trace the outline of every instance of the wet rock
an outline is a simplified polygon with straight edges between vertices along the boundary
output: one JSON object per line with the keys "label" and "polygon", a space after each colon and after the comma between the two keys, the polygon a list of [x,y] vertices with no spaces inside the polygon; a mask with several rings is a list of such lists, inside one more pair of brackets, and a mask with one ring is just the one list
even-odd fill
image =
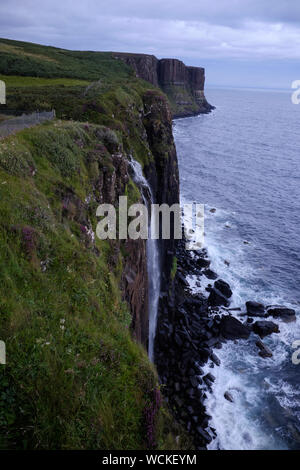
{"label": "wet rock", "polygon": [[208,279],[212,280],[216,280],[218,277],[218,276],[215,272],[210,269],[206,269],[203,273]]}
{"label": "wet rock", "polygon": [[267,314],[268,316],[272,316],[275,318],[280,318],[284,320],[291,321],[295,321],[296,319],[296,314],[295,310],[282,306],[276,306],[272,307],[268,307]]}
{"label": "wet rock", "polygon": [[259,355],[263,358],[269,358],[273,356],[272,352],[262,341],[258,340],[256,343],[257,346],[260,350]]}
{"label": "wet rock", "polygon": [[213,374],[210,373],[206,374],[203,378],[204,382],[209,386],[211,386],[215,381],[215,376]]}
{"label": "wet rock", "polygon": [[178,280],[186,287],[189,287],[189,284],[184,275],[179,272],[178,271],[177,276]]}
{"label": "wet rock", "polygon": [[230,303],[227,297],[220,291],[214,287],[214,288],[211,289],[210,294],[208,299],[208,303],[212,306],[228,306],[231,304]]}
{"label": "wet rock", "polygon": [[234,402],[234,400],[231,394],[227,391],[224,393],[224,398],[228,401],[232,403]]}
{"label": "wet rock", "polygon": [[217,338],[212,337],[212,338],[206,341],[206,345],[210,348],[214,347],[219,343],[219,339]]}
{"label": "wet rock", "polygon": [[197,308],[198,312],[200,308],[200,310],[206,310],[207,302],[207,301],[204,296],[199,295],[197,296],[191,296],[187,297],[184,301],[185,306],[187,310],[190,310],[194,308]]}
{"label": "wet rock", "polygon": [[197,432],[205,442],[205,443],[209,444],[212,440],[211,436],[201,427],[199,425],[197,428]]}
{"label": "wet rock", "polygon": [[193,399],[195,395],[195,391],[194,388],[189,388],[191,389],[188,389],[186,393],[187,393],[188,397],[191,399]]}
{"label": "wet rock", "polygon": [[207,331],[203,331],[202,335],[207,341],[211,339],[213,335],[212,334],[211,332]]}
{"label": "wet rock", "polygon": [[181,348],[183,343],[179,335],[176,333],[174,338],[176,345],[180,348]]}
{"label": "wet rock", "polygon": [[196,261],[196,266],[199,268],[207,268],[209,267],[211,262],[210,261],[210,260],[203,258],[198,258]]}
{"label": "wet rock", "polygon": [[197,388],[199,384],[198,383],[198,379],[197,381],[196,377],[190,377],[190,382],[192,386],[192,387]]}
{"label": "wet rock", "polygon": [[253,324],[253,329],[254,333],[258,334],[261,338],[263,338],[273,333],[279,333],[279,329],[278,325],[273,322],[269,321],[258,321]]}
{"label": "wet rock", "polygon": [[265,315],[265,308],[263,304],[253,301],[248,301],[247,303],[246,301],[247,314],[251,316],[260,316],[264,317]]}
{"label": "wet rock", "polygon": [[203,347],[198,350],[199,357],[201,363],[202,361],[202,365],[206,363],[209,357],[210,353],[210,349],[208,348]]}
{"label": "wet rock", "polygon": [[214,283],[214,287],[223,294],[226,298],[230,298],[232,295],[232,291],[228,283],[227,283],[221,279],[219,279]]}
{"label": "wet rock", "polygon": [[204,372],[202,368],[197,364],[195,364],[195,366],[197,370],[197,374],[202,376],[203,374],[204,376]]}
{"label": "wet rock", "polygon": [[227,316],[223,316],[221,320],[220,327],[220,332],[225,339],[233,340],[238,339],[248,339],[252,330],[249,327],[230,315]]}
{"label": "wet rock", "polygon": [[188,375],[192,377],[193,376],[197,375],[197,372],[193,369],[195,368],[190,368],[188,372]]}
{"label": "wet rock", "polygon": [[213,353],[212,353],[210,357],[210,358],[213,362],[215,365],[220,366],[221,362],[217,355]]}

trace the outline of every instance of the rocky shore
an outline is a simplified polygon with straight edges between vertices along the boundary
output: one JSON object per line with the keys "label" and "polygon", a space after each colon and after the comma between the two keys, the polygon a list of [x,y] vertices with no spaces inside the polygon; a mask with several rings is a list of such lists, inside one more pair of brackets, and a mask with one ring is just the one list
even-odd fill
{"label": "rocky shore", "polygon": [[[199,450],[206,449],[208,444],[216,437],[216,432],[210,423],[210,417],[206,411],[205,402],[207,395],[212,389],[215,378],[212,370],[221,364],[216,351],[222,348],[222,344],[227,341],[255,341],[259,355],[264,358],[272,357],[272,352],[262,341],[267,335],[279,333],[279,325],[272,320],[295,321],[295,311],[282,306],[267,306],[251,301],[246,303],[244,312],[236,308],[230,308],[231,287],[210,269],[210,262],[205,249],[198,252],[190,252],[185,249],[185,243],[182,239],[178,244],[176,253],[177,263],[177,271],[169,290],[161,293],[159,314],[155,345],[155,359],[164,395],[177,420],[181,422],[193,437],[195,448]],[[199,277],[198,286],[202,275],[212,281],[206,289],[207,295],[193,292],[187,279],[191,275]],[[233,398],[228,390],[224,390],[224,399],[234,403]],[[205,373],[203,367],[207,363],[212,372]]]}

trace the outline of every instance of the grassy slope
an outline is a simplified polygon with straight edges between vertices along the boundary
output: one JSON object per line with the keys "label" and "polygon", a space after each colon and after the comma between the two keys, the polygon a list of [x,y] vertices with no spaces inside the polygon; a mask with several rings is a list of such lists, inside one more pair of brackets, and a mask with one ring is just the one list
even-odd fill
{"label": "grassy slope", "polygon": [[[26,74],[37,60],[54,67],[52,60],[60,60],[69,78],[92,80],[96,65],[102,82],[83,95],[84,87],[59,84],[36,86],[36,78],[12,77],[8,80],[8,105],[35,110],[38,103],[44,103],[46,107],[55,107],[61,117],[95,123],[87,125],[79,122],[57,121],[23,131],[0,142],[0,339],[6,341],[8,365],[0,368],[0,446],[7,448],[81,448],[139,449],[147,447],[144,411],[153,405],[153,391],[157,386],[157,377],[142,347],[135,343],[130,334],[130,316],[119,287],[125,252],[119,251],[117,260],[112,261],[112,246],[107,242],[96,240],[96,251],[77,219],[64,210],[62,196],[70,190],[83,205],[92,190],[92,182],[104,166],[111,167],[109,151],[91,160],[88,155],[102,142],[112,152],[116,143],[144,164],[152,158],[143,136],[139,115],[142,104],[141,95],[150,85],[134,78],[128,68],[120,62],[117,67],[120,71],[117,76],[114,68],[117,61],[99,53],[99,62],[89,70],[77,70],[78,58],[70,59],[73,53],[24,44],[25,55],[21,50],[0,52],[0,72],[16,74],[16,68],[4,69],[3,54],[18,55],[22,65],[20,74]],[[182,438],[179,447],[184,448],[188,445],[182,432],[174,423],[165,409],[161,408],[156,420],[156,440],[159,448],[176,449],[175,435],[180,434]],[[96,230],[95,203],[85,205],[86,215]],[[138,192],[131,180],[126,190],[131,200],[136,201]],[[84,64],[90,61],[88,52]],[[109,126],[107,130],[98,125]]]}
{"label": "grassy slope", "polygon": [[29,43],[22,42],[3,39],[0,38],[0,73],[7,75],[18,75],[34,77],[59,78],[63,77],[67,78],[88,80],[92,81],[101,79],[109,83],[113,83],[117,80],[124,80],[133,75],[133,71],[118,60],[113,59],[111,53],[101,52],[93,52],[71,51]]}
{"label": "grassy slope", "polygon": [[75,79],[67,78],[49,78],[31,77],[0,75],[0,80],[5,81],[6,85],[9,89],[13,88],[26,87],[31,87],[36,88],[34,87],[57,86],[83,86],[85,87],[89,85],[90,81],[86,80]]}
{"label": "grassy slope", "polygon": [[[110,247],[108,242],[95,241],[100,254],[96,256],[85,234],[81,233],[80,225],[67,215],[63,216],[62,192],[71,186],[83,201],[91,192],[91,174],[96,168],[88,163],[87,154],[100,140],[96,128],[90,127],[87,132],[82,124],[57,123],[22,132],[17,138],[6,139],[0,147],[1,284],[1,337],[7,343],[8,365],[2,372],[1,390],[2,394],[1,424],[10,424],[11,433],[1,433],[3,446],[36,446],[46,448],[108,448],[139,448],[143,445],[141,424],[146,392],[155,386],[155,377],[141,348],[131,340],[129,331],[130,319],[127,306],[122,302],[119,287],[122,258],[114,271],[110,269]],[[87,208],[94,227],[96,207]],[[37,170],[36,177],[31,176],[33,166]],[[82,142],[80,149],[74,141]],[[11,384],[7,390],[6,379]],[[47,270],[41,269],[41,262]]]}

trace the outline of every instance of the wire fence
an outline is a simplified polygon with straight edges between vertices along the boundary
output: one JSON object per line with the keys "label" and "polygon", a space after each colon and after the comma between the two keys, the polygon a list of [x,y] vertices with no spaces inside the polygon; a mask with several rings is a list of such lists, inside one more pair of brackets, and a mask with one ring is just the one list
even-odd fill
{"label": "wire fence", "polygon": [[55,110],[48,112],[35,112],[29,115],[24,114],[19,117],[8,119],[0,123],[0,138],[5,137],[19,131],[25,128],[28,128],[39,124],[45,121],[51,120],[56,117]]}

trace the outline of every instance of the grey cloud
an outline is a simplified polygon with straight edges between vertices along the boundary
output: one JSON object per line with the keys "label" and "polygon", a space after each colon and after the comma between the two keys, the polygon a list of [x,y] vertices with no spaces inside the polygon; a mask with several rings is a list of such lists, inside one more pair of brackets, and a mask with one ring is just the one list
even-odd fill
{"label": "grey cloud", "polygon": [[300,3],[296,0],[277,1],[263,0],[188,0],[184,2],[180,0],[127,0],[123,1],[71,0],[13,0],[0,2],[0,36],[15,39],[37,42],[72,49],[107,50],[152,53],[160,57],[172,56],[180,58],[188,63],[197,65],[208,59],[225,60],[289,60],[300,61]]}

